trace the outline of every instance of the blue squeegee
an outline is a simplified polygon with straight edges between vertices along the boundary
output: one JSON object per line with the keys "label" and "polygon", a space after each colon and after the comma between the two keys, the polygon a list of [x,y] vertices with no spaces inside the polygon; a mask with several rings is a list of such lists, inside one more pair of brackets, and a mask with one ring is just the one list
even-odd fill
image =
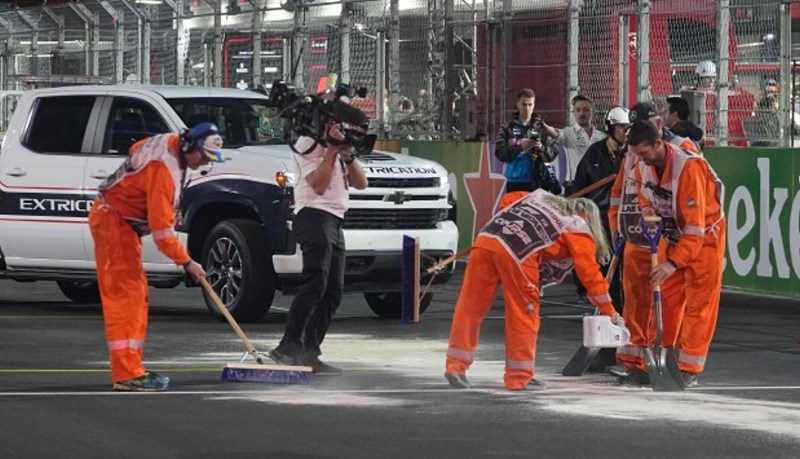
{"label": "blue squeegee", "polygon": [[311,381],[312,368],[307,366],[268,365],[263,363],[261,355],[255,348],[206,279],[202,277],[200,282],[206,292],[243,342],[249,354],[255,358],[256,364],[239,363],[227,364],[223,366],[221,379],[225,381],[240,382],[275,383],[280,384],[307,384]]}

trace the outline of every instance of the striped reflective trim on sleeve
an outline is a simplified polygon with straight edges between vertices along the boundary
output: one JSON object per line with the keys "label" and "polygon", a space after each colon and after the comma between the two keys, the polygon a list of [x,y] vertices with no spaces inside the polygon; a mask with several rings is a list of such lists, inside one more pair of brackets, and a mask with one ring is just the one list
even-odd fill
{"label": "striped reflective trim on sleeve", "polygon": [[704,367],[706,360],[706,356],[698,356],[687,354],[680,350],[678,358],[679,362],[688,363],[686,364],[703,365]]}
{"label": "striped reflective trim on sleeve", "polygon": [[535,364],[535,360],[526,361],[522,361],[510,360],[506,359],[506,368],[510,369],[521,370],[528,370],[533,371]]}
{"label": "striped reflective trim on sleeve", "polygon": [[452,347],[448,347],[446,354],[447,356],[455,358],[464,361],[468,363],[473,363],[473,353],[468,351],[463,350]]}
{"label": "striped reflective trim on sleeve", "polygon": [[116,350],[133,349],[139,349],[143,347],[143,340],[135,339],[124,339],[122,340],[118,340],[108,341],[109,350],[112,351]]}
{"label": "striped reflective trim on sleeve", "polygon": [[702,237],[705,233],[705,229],[704,227],[694,226],[685,226],[682,230],[683,233]]}
{"label": "striped reflective trim on sleeve", "polygon": [[643,356],[641,348],[628,345],[618,347],[616,351],[617,355],[626,355],[634,357],[639,357]]}
{"label": "striped reflective trim on sleeve", "polygon": [[612,300],[609,294],[605,293],[606,294],[587,296],[587,297],[591,303],[595,306],[598,306],[602,304],[611,302]]}
{"label": "striped reflective trim on sleeve", "polygon": [[173,237],[177,237],[176,232],[171,228],[161,230],[152,232],[152,236],[155,241],[167,239]]}
{"label": "striped reflective trim on sleeve", "polygon": [[610,200],[610,205],[613,206],[619,206],[621,203],[621,197],[611,197]]}

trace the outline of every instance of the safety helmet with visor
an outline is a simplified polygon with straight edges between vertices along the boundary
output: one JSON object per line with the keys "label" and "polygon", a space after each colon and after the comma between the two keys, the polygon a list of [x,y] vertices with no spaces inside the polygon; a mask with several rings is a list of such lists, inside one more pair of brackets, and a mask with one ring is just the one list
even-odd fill
{"label": "safety helmet with visor", "polygon": [[187,154],[194,150],[201,152],[202,155],[211,162],[222,163],[224,162],[221,149],[223,144],[222,137],[220,136],[218,127],[213,123],[207,122],[203,122],[198,124],[186,131],[183,137],[184,145],[184,153]]}
{"label": "safety helmet with visor", "polygon": [[630,124],[629,117],[629,110],[623,107],[613,107],[607,114],[604,121],[605,129],[606,134],[611,135],[613,131],[615,125],[626,125]]}
{"label": "safety helmet with visor", "polygon": [[695,74],[702,78],[717,78],[717,70],[716,66],[713,61],[707,60],[703,60],[698,63],[695,70]]}

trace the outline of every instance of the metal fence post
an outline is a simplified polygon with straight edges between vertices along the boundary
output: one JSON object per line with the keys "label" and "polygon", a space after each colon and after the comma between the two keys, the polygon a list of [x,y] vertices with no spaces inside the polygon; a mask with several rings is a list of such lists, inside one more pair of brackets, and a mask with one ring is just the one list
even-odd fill
{"label": "metal fence post", "polygon": [[340,69],[339,82],[351,83],[350,61],[351,53],[351,31],[352,27],[351,12],[351,1],[343,0],[342,8],[339,19],[340,49]]}
{"label": "metal fence post", "polygon": [[650,14],[651,0],[639,0],[639,12],[637,28],[637,90],[637,101],[649,101],[652,99],[650,91],[650,77],[649,73],[650,59]]}
{"label": "metal fence post", "polygon": [[377,52],[376,61],[377,59],[376,70],[376,119],[379,135],[384,138],[386,134],[385,127],[386,123],[385,112],[383,105],[383,101],[385,97],[386,71],[386,57],[385,32],[379,29],[376,33]]}
{"label": "metal fence post", "polygon": [[728,145],[729,137],[728,129],[729,109],[729,98],[728,100],[730,81],[729,69],[730,61],[729,49],[730,43],[729,37],[730,29],[730,0],[719,0],[719,7],[717,12],[718,34],[718,48],[717,50],[719,63],[715,120],[715,135],[718,145],[723,146]]}
{"label": "metal fence post", "polygon": [[4,89],[8,89],[8,76],[14,72],[14,66],[13,51],[15,38],[14,33],[14,27],[11,22],[0,16],[0,25],[8,31],[8,39],[5,44],[0,55],[2,58],[2,65],[0,65],[0,88]]}
{"label": "metal fence post", "polygon": [[[571,109],[571,99],[580,92],[579,79],[579,46],[580,24],[580,15],[583,4],[583,0],[570,0],[569,9],[569,28],[568,51],[568,64],[567,99],[566,103],[568,114]],[[567,121],[569,123],[569,115]]]}
{"label": "metal fence post", "polygon": [[[394,129],[396,125],[397,118],[396,114],[399,101],[400,83],[399,75],[400,71],[399,67],[400,53],[400,25],[399,0],[390,0],[389,41],[389,55],[387,72],[388,76],[389,102],[388,119],[389,126]],[[376,110],[384,111],[384,97],[376,98]],[[378,47],[382,46],[382,42],[377,42]],[[379,87],[382,82],[379,80],[377,83]]]}
{"label": "metal fence post", "polygon": [[305,55],[310,51],[306,49],[308,41],[308,33],[305,20],[306,12],[306,6],[304,1],[300,0],[298,6],[294,11],[293,50],[292,57],[294,68],[294,86],[300,93],[305,90],[304,68]]}
{"label": "metal fence post", "polygon": [[511,89],[508,84],[510,73],[508,68],[509,56],[511,55],[513,46],[513,0],[502,0],[502,14],[501,25],[502,31],[500,59],[501,86],[500,89],[500,109],[499,120],[505,120],[508,116],[508,94]]}
{"label": "metal fence post", "polygon": [[261,87],[262,83],[262,79],[263,67],[261,57],[262,43],[263,11],[266,6],[266,0],[261,1],[257,1],[253,3],[253,9],[251,15],[252,32],[251,37],[252,46],[251,79],[251,85],[253,89],[257,89]]}
{"label": "metal fence post", "polygon": [[38,53],[39,55],[39,33],[38,20],[30,16],[27,12],[17,9],[15,11],[31,30],[32,32],[30,50],[30,73],[33,75],[39,75],[39,68],[38,64],[39,60]]}
{"label": "metal fence post", "polygon": [[100,6],[111,16],[115,28],[114,45],[114,77],[113,82],[117,84],[124,82],[124,46],[125,42],[124,29],[124,15],[116,10],[107,0],[99,0]]}
{"label": "metal fence post", "polygon": [[792,66],[792,29],[791,0],[781,0],[784,2],[780,5],[780,44],[781,48],[780,55],[780,78],[781,84],[780,99],[779,103],[781,108],[782,145],[786,147],[792,147],[793,129],[793,119],[794,107],[792,103],[793,98],[790,93],[794,85]]}

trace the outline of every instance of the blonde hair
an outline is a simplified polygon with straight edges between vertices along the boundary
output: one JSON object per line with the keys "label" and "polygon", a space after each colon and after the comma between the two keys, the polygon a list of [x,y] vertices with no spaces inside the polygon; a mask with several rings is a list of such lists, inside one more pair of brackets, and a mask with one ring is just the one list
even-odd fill
{"label": "blonde hair", "polygon": [[610,261],[611,255],[611,249],[603,228],[598,207],[594,202],[586,198],[582,198],[570,199],[554,195],[544,197],[545,202],[557,209],[565,215],[572,216],[578,216],[584,219],[594,240],[596,248],[595,256],[598,263],[604,265]]}

